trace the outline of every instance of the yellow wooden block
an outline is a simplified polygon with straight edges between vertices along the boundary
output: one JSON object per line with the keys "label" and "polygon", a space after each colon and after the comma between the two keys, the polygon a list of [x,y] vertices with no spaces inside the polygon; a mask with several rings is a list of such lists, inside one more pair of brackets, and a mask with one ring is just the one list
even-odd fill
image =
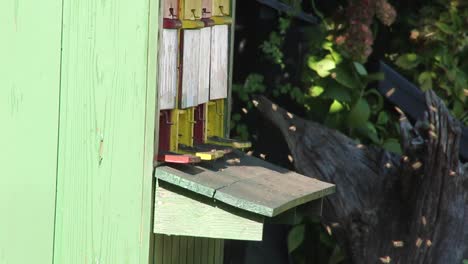
{"label": "yellow wooden block", "polygon": [[224,152],[220,151],[211,151],[207,152],[197,152],[196,151],[195,156],[199,157],[203,160],[215,160],[224,156]]}
{"label": "yellow wooden block", "polygon": [[179,145],[193,146],[193,136],[194,114],[194,109],[190,108],[188,109],[176,109],[171,111],[171,121],[172,123],[170,137],[170,151],[174,152],[179,153]]}
{"label": "yellow wooden block", "polygon": [[180,6],[179,4],[180,9],[181,19],[184,20],[194,20],[201,19],[202,15],[202,0],[180,0]]}
{"label": "yellow wooden block", "polygon": [[210,101],[207,105],[208,107],[207,124],[207,137],[223,137],[224,135],[224,99],[219,100]]}
{"label": "yellow wooden block", "polygon": [[230,14],[231,4],[230,0],[213,0],[213,9],[212,7],[213,16],[229,16]]}
{"label": "yellow wooden block", "polygon": [[204,23],[203,21],[197,20],[182,20],[182,28],[186,29],[190,29],[203,28],[205,24]]}
{"label": "yellow wooden block", "polygon": [[239,140],[222,138],[218,137],[208,137],[206,143],[211,144],[222,146],[226,146],[238,149],[243,149],[252,147],[251,146],[251,142],[247,141],[243,141]]}
{"label": "yellow wooden block", "polygon": [[233,19],[231,18],[233,17],[225,16],[215,16],[211,18],[215,23],[216,25],[231,24],[232,24]]}

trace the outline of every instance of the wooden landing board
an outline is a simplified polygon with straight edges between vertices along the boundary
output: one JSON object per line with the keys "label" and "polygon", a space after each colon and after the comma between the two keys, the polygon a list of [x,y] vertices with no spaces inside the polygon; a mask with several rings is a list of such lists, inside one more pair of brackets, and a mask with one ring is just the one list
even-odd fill
{"label": "wooden landing board", "polygon": [[239,151],[235,151],[222,159],[197,166],[178,165],[164,166],[156,168],[156,178],[181,187],[240,209],[269,217],[273,217],[289,209],[333,193],[335,189],[334,185],[316,180],[276,166],[259,159],[245,155]]}

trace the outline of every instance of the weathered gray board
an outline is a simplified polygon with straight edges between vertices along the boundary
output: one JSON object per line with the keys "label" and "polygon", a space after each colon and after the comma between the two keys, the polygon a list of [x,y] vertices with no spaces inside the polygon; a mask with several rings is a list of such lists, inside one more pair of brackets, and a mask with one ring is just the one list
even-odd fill
{"label": "weathered gray board", "polygon": [[236,150],[225,158],[199,166],[181,165],[161,166],[156,169],[156,177],[161,180],[210,198],[214,198],[214,200],[247,211],[267,217],[274,217],[292,208],[325,196],[334,192],[336,186],[289,171],[256,158],[245,155]]}

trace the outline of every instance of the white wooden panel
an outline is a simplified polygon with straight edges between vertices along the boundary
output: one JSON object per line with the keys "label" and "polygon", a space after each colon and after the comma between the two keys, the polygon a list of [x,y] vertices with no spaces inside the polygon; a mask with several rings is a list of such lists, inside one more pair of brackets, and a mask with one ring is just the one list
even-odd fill
{"label": "white wooden panel", "polygon": [[228,45],[229,39],[228,35],[229,31],[228,25],[217,25],[212,28],[211,55],[211,64],[210,87],[210,100],[220,99],[227,98],[228,76]]}
{"label": "white wooden panel", "polygon": [[183,58],[182,89],[181,108],[192,107],[198,105],[198,90],[199,82],[200,52],[200,40],[201,32],[198,28],[197,30],[184,30],[183,33],[184,34],[183,41]]}
{"label": "white wooden panel", "polygon": [[210,70],[211,38],[211,28],[201,28],[200,52],[200,62],[199,73],[200,77],[199,81],[198,100],[198,104],[202,104],[209,101],[209,96],[210,74]]}
{"label": "white wooden panel", "polygon": [[159,77],[158,87],[159,93],[159,106],[161,110],[170,109],[174,109],[176,106],[177,84],[178,72],[178,30],[172,29],[163,29],[162,32],[161,44],[161,48],[159,56],[159,70],[160,68]]}

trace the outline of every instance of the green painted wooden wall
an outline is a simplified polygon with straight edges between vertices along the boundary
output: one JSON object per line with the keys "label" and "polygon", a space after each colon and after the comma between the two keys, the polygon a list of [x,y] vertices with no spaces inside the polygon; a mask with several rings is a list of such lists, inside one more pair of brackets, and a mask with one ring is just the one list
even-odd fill
{"label": "green painted wooden wall", "polygon": [[107,1],[85,0],[64,0],[63,13],[62,70],[60,101],[60,115],[57,190],[55,246],[54,263],[80,264],[85,263],[148,263],[151,231],[152,168],[155,110],[156,40],[158,9],[157,0],[121,0]]}
{"label": "green painted wooden wall", "polygon": [[2,123],[0,135],[0,211],[0,264],[49,263],[63,264],[84,263],[149,263],[151,257],[152,189],[153,143],[155,130],[157,38],[159,15],[157,0],[117,0],[111,1],[79,0],[1,0],[0,5],[0,35],[0,119]]}
{"label": "green painted wooden wall", "polygon": [[0,0],[0,9],[0,149],[0,264],[52,263],[56,182],[58,121],[60,74],[61,23],[62,3],[56,0]]}

